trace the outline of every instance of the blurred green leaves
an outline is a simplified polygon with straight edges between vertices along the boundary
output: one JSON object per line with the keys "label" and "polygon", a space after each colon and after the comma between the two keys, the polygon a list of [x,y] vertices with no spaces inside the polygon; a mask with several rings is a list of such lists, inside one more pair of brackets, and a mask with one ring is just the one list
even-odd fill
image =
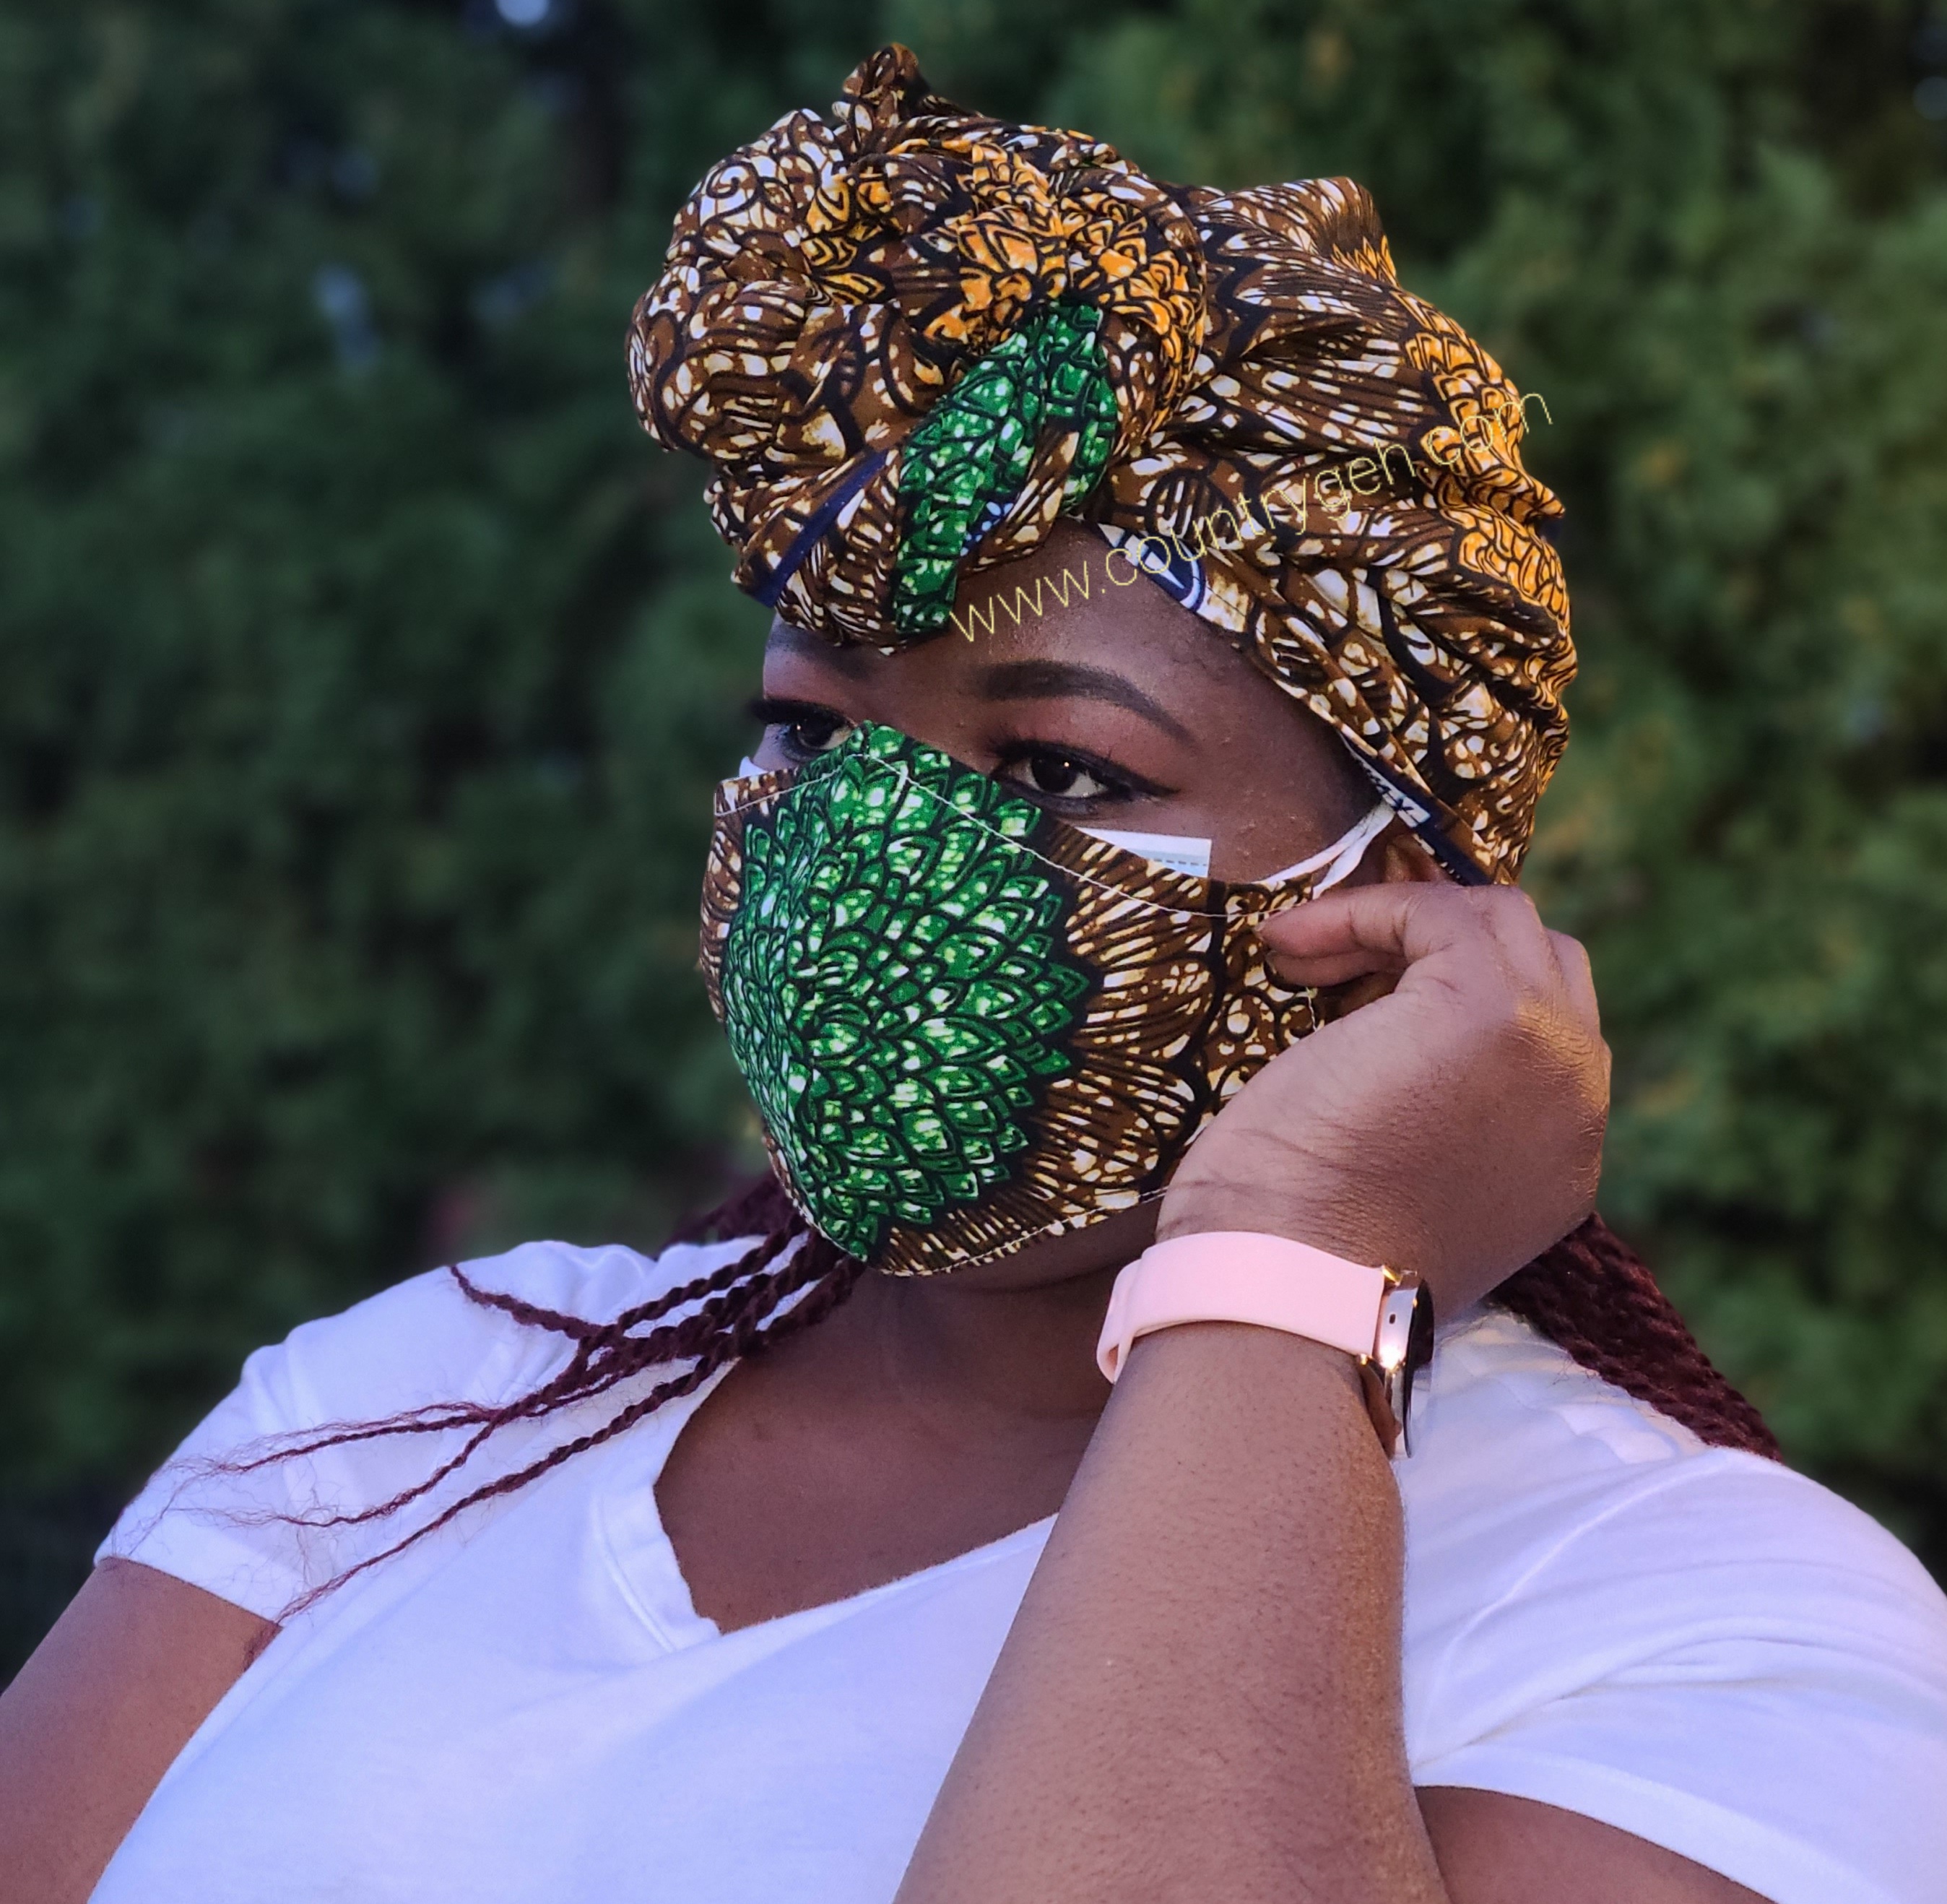
{"label": "blurred green leaves", "polygon": [[[444,1254],[537,1228],[654,1238],[670,1215],[724,1175],[738,1127],[735,1102],[693,971],[695,897],[711,781],[735,763],[762,617],[732,593],[685,472],[644,444],[628,410],[620,345],[632,300],[656,267],[674,197],[709,153],[671,152],[651,133],[667,57],[723,70],[730,51],[648,8],[525,37],[443,8],[209,0],[166,8],[17,8],[0,31],[0,664],[7,813],[0,840],[0,1244],[4,1436],[19,1481],[138,1471],[228,1382],[251,1345]],[[782,94],[729,122],[692,108],[699,149],[750,135]],[[778,85],[754,59],[746,90]]]}

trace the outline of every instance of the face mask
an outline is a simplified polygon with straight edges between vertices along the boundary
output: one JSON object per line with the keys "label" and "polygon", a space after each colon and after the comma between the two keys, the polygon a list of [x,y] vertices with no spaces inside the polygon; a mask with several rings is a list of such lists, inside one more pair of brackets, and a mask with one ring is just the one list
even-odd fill
{"label": "face mask", "polygon": [[1052,816],[1009,788],[890,729],[865,726],[802,767],[723,782],[704,884],[701,963],[711,1002],[756,1103],[778,1178],[806,1219],[848,1254],[892,1274],[931,1274],[1008,1254],[1036,1237],[1080,1228],[1161,1195],[1193,1138],[1263,1063],[1318,1024],[1313,992],[1285,984],[1266,967],[1254,924],[1345,876],[1391,815],[1382,805],[1326,852],[1261,881],[1227,884],[1192,876]]}

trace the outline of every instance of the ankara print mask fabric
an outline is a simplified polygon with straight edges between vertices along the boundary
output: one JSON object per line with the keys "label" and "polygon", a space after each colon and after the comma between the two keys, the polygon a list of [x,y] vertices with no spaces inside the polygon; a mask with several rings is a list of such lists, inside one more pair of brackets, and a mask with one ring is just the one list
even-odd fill
{"label": "ankara print mask fabric", "polygon": [[[1266,967],[1253,925],[1272,909],[1308,896],[1321,875],[1304,870],[1270,884],[1214,882],[1174,872],[1056,819],[1001,783],[888,728],[863,726],[803,767],[723,782],[704,890],[701,962],[711,1001],[759,1110],[777,1175],[806,1220],[848,1253],[888,1274],[927,1275],[1008,1254],[1037,1236],[1079,1228],[1161,1193],[1193,1136],[1267,1060],[1317,1025],[1311,992],[1284,984]],[[1308,864],[1350,869],[1336,847]]]}
{"label": "ankara print mask fabric", "polygon": [[908,50],[890,46],[861,64],[828,117],[796,111],[713,169],[680,212],[663,272],[637,306],[630,341],[630,385],[644,425],[664,444],[704,457],[715,524],[737,554],[736,580],[800,628],[888,650],[939,635],[961,577],[1033,551],[1064,513],[1169,552],[1172,593],[1345,741],[1400,799],[1413,828],[1456,878],[1512,879],[1566,731],[1561,697],[1574,670],[1562,574],[1538,528],[1560,505],[1521,468],[1519,394],[1466,332],[1399,286],[1372,203],[1348,180],[1314,180],[1234,192],[1159,184],[1091,138],[985,118],[932,94]]}

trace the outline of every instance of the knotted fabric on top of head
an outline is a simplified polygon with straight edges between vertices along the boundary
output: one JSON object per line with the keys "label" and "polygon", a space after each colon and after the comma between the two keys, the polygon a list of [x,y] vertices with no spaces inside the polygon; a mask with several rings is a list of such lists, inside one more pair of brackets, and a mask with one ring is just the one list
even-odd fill
{"label": "knotted fabric on top of head", "polygon": [[1575,667],[1562,571],[1537,526],[1561,505],[1521,469],[1521,399],[1498,367],[1459,326],[1401,287],[1370,198],[1348,180],[1312,180],[1232,192],[1159,184],[1097,140],[971,113],[932,94],[907,48],[890,46],[857,68],[829,118],[794,111],[711,170],[679,212],[664,271],[634,314],[629,366],[638,413],[660,441],[705,457],[714,522],[738,554],[738,584],[807,631],[889,651],[942,633],[961,577],[1032,552],[1064,513],[1089,521],[1346,741],[1409,825],[1456,878],[1512,880],[1530,838],[1534,805],[1566,741],[1562,697]]}

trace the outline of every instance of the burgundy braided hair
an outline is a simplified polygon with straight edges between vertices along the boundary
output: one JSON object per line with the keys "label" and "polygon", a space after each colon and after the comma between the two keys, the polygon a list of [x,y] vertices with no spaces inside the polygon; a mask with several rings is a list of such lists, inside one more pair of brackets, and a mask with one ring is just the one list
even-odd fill
{"label": "burgundy braided hair", "polygon": [[[393,1543],[308,1590],[283,1611],[286,1620],[485,1500],[515,1491],[577,1454],[611,1440],[667,1402],[695,1391],[728,1363],[759,1354],[782,1336],[819,1322],[850,1293],[864,1268],[800,1220],[769,1177],[673,1236],[672,1243],[759,1235],[756,1245],[732,1261],[602,1324],[546,1309],[510,1295],[479,1288],[454,1264],[447,1271],[469,1302],[501,1311],[525,1326],[558,1333],[574,1345],[568,1364],[543,1383],[505,1404],[444,1402],[373,1422],[330,1426],[249,1456],[199,1463],[207,1472],[237,1475],[346,1444],[395,1436],[472,1429],[464,1444],[415,1485],[373,1506],[350,1513],[301,1513],[280,1517],[304,1528],[345,1528],[385,1519],[425,1496],[463,1467],[498,1430],[598,1398],[645,1370],[688,1362],[593,1429],[562,1443],[515,1471],[477,1487]],[[673,1324],[661,1319],[695,1302],[701,1306]]]}
{"label": "burgundy braided hair", "polygon": [[1686,1428],[1706,1444],[1780,1459],[1779,1446],[1758,1411],[1711,1364],[1641,1258],[1593,1213],[1582,1224],[1500,1285],[1489,1301],[1523,1319],[1568,1352],[1577,1363]]}
{"label": "burgundy braided hair", "polygon": [[[800,1218],[769,1176],[673,1235],[672,1243],[759,1237],[757,1244],[734,1261],[599,1324],[476,1286],[456,1265],[448,1271],[469,1301],[568,1339],[574,1350],[563,1370],[527,1394],[506,1404],[445,1403],[373,1423],[323,1429],[307,1439],[243,1460],[212,1464],[219,1472],[240,1473],[332,1447],[382,1437],[472,1429],[466,1442],[416,1485],[355,1514],[291,1516],[304,1527],[342,1527],[383,1519],[419,1499],[463,1466],[498,1429],[597,1398],[646,1369],[687,1362],[602,1423],[509,1474],[481,1485],[390,1546],[308,1592],[285,1611],[286,1619],[487,1500],[513,1492],[578,1454],[612,1439],[668,1401],[694,1392],[728,1363],[760,1354],[785,1335],[816,1324],[846,1299],[865,1270]],[[1760,1415],[1710,1362],[1641,1260],[1598,1216],[1593,1215],[1503,1283],[1490,1299],[1558,1344],[1580,1365],[1686,1428],[1706,1444],[1778,1458],[1778,1447]],[[674,1324],[661,1319],[695,1302],[701,1306]]]}

